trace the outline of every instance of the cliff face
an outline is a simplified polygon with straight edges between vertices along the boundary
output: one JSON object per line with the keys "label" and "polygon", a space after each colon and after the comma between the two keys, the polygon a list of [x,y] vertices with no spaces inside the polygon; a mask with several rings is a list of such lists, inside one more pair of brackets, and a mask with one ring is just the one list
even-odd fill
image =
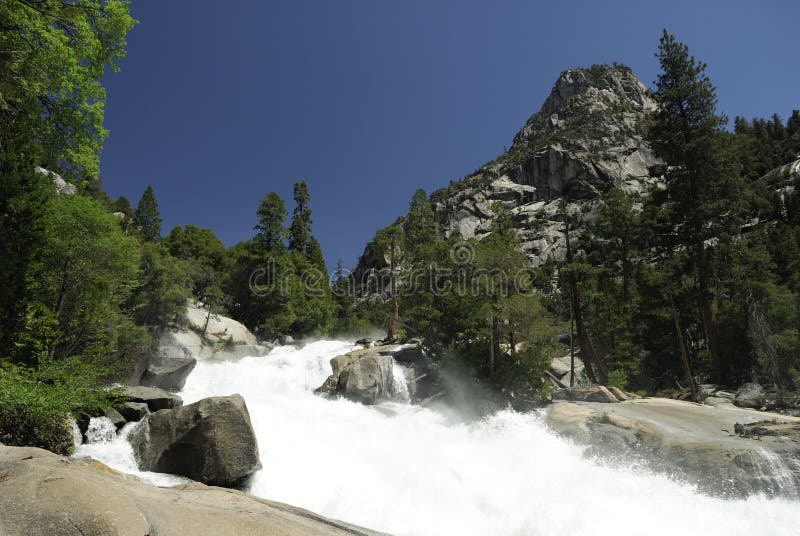
{"label": "cliff face", "polygon": [[[492,204],[498,200],[512,213],[521,248],[537,265],[550,259],[559,260],[564,257],[563,210],[567,211],[577,224],[576,235],[585,226],[594,223],[602,194],[614,186],[629,192],[645,192],[657,183],[664,167],[644,139],[649,114],[655,110],[656,105],[648,90],[628,68],[623,66],[594,66],[590,68],[571,69],[562,72],[539,111],[532,115],[514,138],[511,146],[506,152],[462,180],[432,193],[431,200],[442,237],[481,238],[489,234],[493,218]],[[355,271],[357,277],[383,264],[369,243]]]}
{"label": "cliff face", "polygon": [[591,224],[602,194],[614,186],[630,192],[644,192],[656,183],[662,167],[643,137],[648,116],[656,107],[646,88],[626,66],[595,66],[588,69],[571,69],[562,73],[542,106],[516,135],[509,150],[460,182],[433,193],[431,197],[438,222],[445,237],[480,238],[489,232],[492,219],[491,204],[496,201],[502,202],[513,214],[522,250],[538,265],[549,258],[561,259],[565,251],[560,199],[566,200],[566,210],[582,224]]}

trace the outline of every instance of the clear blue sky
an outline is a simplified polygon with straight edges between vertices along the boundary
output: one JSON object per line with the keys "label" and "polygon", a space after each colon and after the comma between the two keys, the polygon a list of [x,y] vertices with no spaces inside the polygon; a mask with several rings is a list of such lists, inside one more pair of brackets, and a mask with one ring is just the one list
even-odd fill
{"label": "clear blue sky", "polygon": [[279,192],[291,213],[293,181],[305,177],[311,191],[314,228],[331,269],[339,257],[352,267],[374,231],[404,213],[415,188],[431,191],[463,176],[499,154],[547,95],[561,70],[615,60],[631,66],[642,81],[651,86],[658,68],[654,55],[662,27],[666,27],[708,65],[724,112],[730,116],[785,116],[800,105],[800,4],[796,1],[700,1],[548,2],[491,0],[287,0],[283,1],[133,0],[132,13],[141,22],[130,34],[121,72],[107,77],[106,125],[111,131],[100,160],[103,185],[112,196],[125,195],[135,205],[148,183],[154,186],[166,234],[174,225],[192,224],[213,229],[228,246],[251,237],[259,200],[270,191]]}

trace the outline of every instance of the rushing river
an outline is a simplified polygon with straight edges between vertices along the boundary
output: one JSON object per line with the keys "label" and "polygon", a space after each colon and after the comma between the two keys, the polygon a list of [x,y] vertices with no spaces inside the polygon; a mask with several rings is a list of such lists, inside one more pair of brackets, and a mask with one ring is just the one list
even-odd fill
{"label": "rushing river", "polygon": [[[258,440],[263,469],[255,475],[250,492],[261,497],[303,507],[323,515],[397,535],[606,535],[610,534],[693,535],[797,535],[800,502],[754,496],[747,499],[727,500],[701,495],[692,488],[640,469],[603,466],[582,458],[583,449],[547,432],[537,415],[503,411],[481,421],[466,423],[446,414],[402,403],[390,403],[369,407],[343,400],[325,400],[312,394],[330,373],[329,358],[352,349],[350,342],[319,341],[298,349],[280,346],[264,357],[227,361],[200,361],[180,394],[187,404],[211,396],[239,393],[245,398]],[[123,433],[119,439],[79,447],[77,455],[90,455],[119,470],[134,473],[162,486],[181,481],[173,476],[138,472]]]}

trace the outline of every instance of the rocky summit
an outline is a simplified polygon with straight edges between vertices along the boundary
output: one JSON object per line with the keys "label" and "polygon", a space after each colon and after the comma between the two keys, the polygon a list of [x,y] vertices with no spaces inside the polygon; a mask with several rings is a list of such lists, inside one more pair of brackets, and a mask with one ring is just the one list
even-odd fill
{"label": "rocky summit", "polygon": [[[506,152],[465,178],[431,194],[431,201],[439,228],[444,237],[482,238],[488,234],[495,215],[491,208],[494,202],[501,202],[512,214],[521,248],[535,264],[563,259],[565,252],[563,215],[565,211],[581,226],[593,224],[604,192],[615,186],[629,193],[644,193],[658,183],[665,168],[644,138],[648,115],[657,108],[649,91],[627,66],[596,65],[589,68],[570,69],[562,72],[542,106],[513,138],[513,142]],[[366,272],[381,260],[369,244],[355,272],[357,276]]]}

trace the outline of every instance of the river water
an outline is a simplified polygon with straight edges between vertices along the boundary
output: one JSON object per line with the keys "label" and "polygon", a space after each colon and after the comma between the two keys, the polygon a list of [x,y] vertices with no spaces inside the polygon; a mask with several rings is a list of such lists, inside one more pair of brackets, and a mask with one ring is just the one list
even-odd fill
{"label": "river water", "polygon": [[[245,398],[258,440],[263,469],[254,476],[249,492],[261,497],[302,507],[329,517],[398,535],[607,535],[611,533],[663,535],[797,535],[800,502],[756,496],[745,499],[728,500],[706,496],[685,485],[636,467],[605,466],[583,458],[583,449],[546,431],[539,415],[502,411],[479,421],[465,421],[446,413],[395,402],[369,407],[344,400],[326,400],[312,394],[330,373],[329,359],[352,349],[352,343],[340,341],[317,341],[302,348],[278,347],[265,357],[244,358],[236,361],[199,361],[180,394],[187,404],[206,397],[239,393]],[[137,474],[161,486],[182,481],[174,476],[138,472],[123,431],[117,439],[80,446],[76,455],[90,455],[119,470]]]}

